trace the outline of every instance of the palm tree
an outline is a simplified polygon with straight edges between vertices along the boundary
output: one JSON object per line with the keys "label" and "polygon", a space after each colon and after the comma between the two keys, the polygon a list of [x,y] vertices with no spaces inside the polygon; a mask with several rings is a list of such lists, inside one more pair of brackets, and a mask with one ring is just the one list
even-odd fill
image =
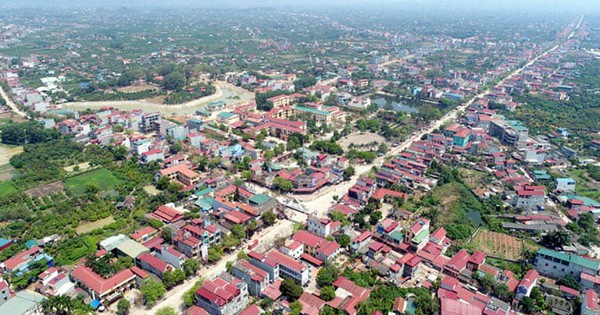
{"label": "palm tree", "polygon": [[70,298],[66,296],[52,296],[42,302],[42,308],[45,314],[64,315],[68,315],[73,313],[73,304]]}

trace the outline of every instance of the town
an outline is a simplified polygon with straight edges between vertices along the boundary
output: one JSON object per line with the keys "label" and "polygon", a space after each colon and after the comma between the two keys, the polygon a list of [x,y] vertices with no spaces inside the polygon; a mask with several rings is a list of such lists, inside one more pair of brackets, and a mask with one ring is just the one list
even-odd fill
{"label": "town", "polygon": [[416,9],[347,6],[317,10],[252,8],[190,10],[73,8],[56,6],[50,9],[7,8],[0,20],[0,314],[243,315],[276,314],[307,315],[401,315],[600,314],[600,91],[600,17],[573,9],[560,14],[543,10],[538,15],[483,11],[477,17],[459,9],[419,17]]}

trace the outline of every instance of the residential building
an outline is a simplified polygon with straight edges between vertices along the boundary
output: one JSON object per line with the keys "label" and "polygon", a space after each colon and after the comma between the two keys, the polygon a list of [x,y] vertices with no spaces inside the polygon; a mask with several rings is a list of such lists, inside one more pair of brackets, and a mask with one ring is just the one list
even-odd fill
{"label": "residential building", "polygon": [[529,210],[534,210],[532,209],[543,207],[545,202],[545,186],[538,186],[526,185],[524,186],[515,187],[516,195],[514,201],[514,206],[518,208],[523,208]]}
{"label": "residential building", "polygon": [[136,275],[129,269],[123,270],[108,278],[104,278],[100,275],[96,273],[90,268],[83,265],[80,265],[71,271],[70,275],[73,281],[81,288],[87,292],[94,299],[100,300],[103,303],[107,302],[110,303],[120,298],[123,293],[135,286]]}
{"label": "residential building", "polygon": [[21,315],[40,315],[44,314],[42,307],[41,302],[47,299],[42,295],[32,291],[25,290],[16,293],[16,295],[0,306],[0,314]]}
{"label": "residential building", "polygon": [[337,232],[341,227],[341,222],[335,222],[328,218],[319,218],[315,216],[310,215],[308,219],[307,227],[309,232],[318,236],[322,237],[326,237]]}
{"label": "residential building", "polygon": [[497,138],[504,144],[513,147],[522,147],[525,143],[528,137],[528,128],[524,126],[521,122],[516,121],[494,120],[496,121],[491,121],[489,133],[492,136]]}
{"label": "residential building", "polygon": [[575,254],[555,251],[543,248],[538,250],[534,263],[535,269],[542,275],[554,278],[558,278],[570,275],[577,278],[580,278],[581,274],[597,275],[600,268],[600,262],[579,256]]}
{"label": "residential building", "polygon": [[206,310],[210,315],[226,315],[235,314],[243,310],[248,303],[248,287],[245,282],[228,274],[221,274],[215,279],[205,281],[201,287],[196,292],[196,300],[198,305]]}
{"label": "residential building", "polygon": [[164,261],[156,257],[149,253],[143,253],[136,258],[136,265],[142,269],[147,271],[153,274],[162,279],[163,273],[167,271],[173,271],[175,268]]}
{"label": "residential building", "polygon": [[6,302],[11,298],[11,294],[10,290],[9,285],[4,279],[0,277],[0,305],[4,304]]}
{"label": "residential building", "polygon": [[254,296],[260,297],[263,290],[267,288],[270,283],[269,274],[265,271],[253,265],[246,260],[240,260],[234,265],[232,270],[232,274],[236,277],[243,280],[248,286],[249,293]]}
{"label": "residential building", "polygon": [[571,193],[575,192],[576,185],[576,181],[574,179],[570,178],[556,178],[555,181],[554,189],[559,192],[566,193]]}
{"label": "residential building", "polygon": [[517,287],[516,296],[519,299],[526,296],[529,296],[533,288],[537,283],[537,279],[539,275],[539,273],[534,269],[532,269],[528,271],[520,282]]}
{"label": "residential building", "polygon": [[600,315],[600,310],[598,293],[592,290],[586,290],[584,296],[582,300],[581,311],[580,315]]}
{"label": "residential building", "polygon": [[21,252],[6,260],[0,264],[0,268],[7,272],[11,273],[20,270],[26,269],[32,261],[37,261],[44,258],[51,258],[43,253],[43,249],[37,246],[33,246],[33,247],[27,250]]}
{"label": "residential building", "polygon": [[248,253],[249,260],[251,264],[265,271],[269,274],[269,279],[272,284],[275,280],[279,278],[280,267],[278,262],[266,257],[263,255],[253,251]]}
{"label": "residential building", "polygon": [[178,251],[172,246],[163,245],[156,253],[156,257],[165,262],[178,269],[183,269],[183,264],[186,260],[186,256],[182,253]]}

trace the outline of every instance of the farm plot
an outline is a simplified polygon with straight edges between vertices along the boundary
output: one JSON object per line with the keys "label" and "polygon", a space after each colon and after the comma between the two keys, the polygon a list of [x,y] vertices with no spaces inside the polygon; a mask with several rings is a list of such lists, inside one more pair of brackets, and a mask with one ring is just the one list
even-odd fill
{"label": "farm plot", "polygon": [[64,182],[67,188],[78,194],[83,194],[90,185],[93,185],[102,191],[109,190],[113,188],[121,182],[111,171],[107,169],[102,168],[69,178]]}
{"label": "farm plot", "polygon": [[83,223],[79,225],[76,229],[77,234],[81,235],[82,234],[88,233],[96,229],[103,228],[103,227],[115,222],[114,218],[110,215],[109,217],[99,220],[92,222]]}
{"label": "farm plot", "polygon": [[532,246],[525,244],[523,240],[506,234],[494,232],[483,229],[480,229],[468,245],[468,247],[479,250],[491,256],[514,261],[520,259],[522,256],[523,250]]}

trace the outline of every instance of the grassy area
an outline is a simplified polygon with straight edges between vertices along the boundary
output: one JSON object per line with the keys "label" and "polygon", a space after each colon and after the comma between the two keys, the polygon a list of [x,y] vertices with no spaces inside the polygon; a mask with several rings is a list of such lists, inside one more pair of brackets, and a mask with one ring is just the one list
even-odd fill
{"label": "grassy area", "polygon": [[112,174],[112,172],[106,169],[102,168],[96,170],[72,177],[67,179],[65,182],[67,188],[78,194],[82,194],[86,191],[86,187],[90,184],[96,185],[100,190],[107,190],[112,188],[119,184],[120,180]]}
{"label": "grassy area", "polygon": [[109,217],[99,220],[93,222],[89,222],[85,223],[79,225],[76,230],[77,234],[84,234],[103,227],[112,223],[116,221],[114,219],[111,215]]}
{"label": "grassy area", "polygon": [[0,196],[7,195],[5,194],[11,193],[16,191],[16,189],[10,181],[3,181],[5,182],[0,182]]}

